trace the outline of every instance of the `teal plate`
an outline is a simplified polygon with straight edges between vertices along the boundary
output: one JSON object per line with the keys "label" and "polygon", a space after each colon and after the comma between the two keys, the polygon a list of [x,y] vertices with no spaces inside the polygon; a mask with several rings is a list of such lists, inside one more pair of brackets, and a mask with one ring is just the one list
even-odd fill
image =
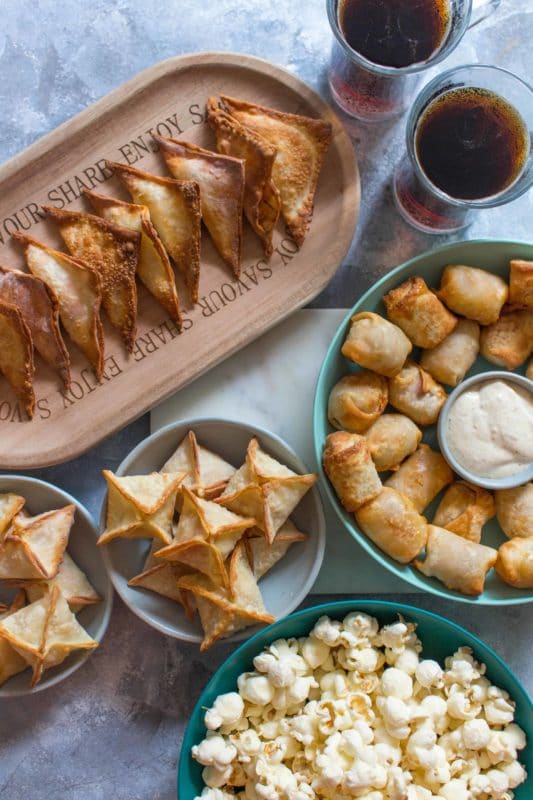
{"label": "teal plate", "polygon": [[[253,658],[265,647],[277,639],[303,636],[308,634],[320,616],[326,614],[335,619],[341,619],[349,613],[355,611],[367,613],[377,618],[382,625],[394,622],[400,613],[406,620],[417,623],[417,633],[422,642],[424,657],[433,659],[443,664],[444,658],[462,646],[471,647],[477,659],[487,665],[487,676],[492,683],[507,691],[516,704],[516,721],[525,732],[529,743],[533,736],[533,705],[525,689],[499,656],[474,635],[452,622],[435,614],[407,605],[378,601],[353,601],[349,600],[324,604],[303,610],[273,624],[255,635],[233,653],[216,672],[196,704],[183,740],[178,770],[177,791],[179,800],[191,800],[200,795],[203,787],[201,775],[202,768],[190,755],[192,746],[199,743],[204,737],[206,732],[203,720],[205,709],[211,706],[218,695],[236,690],[238,676],[243,672],[253,669]],[[515,800],[530,800],[533,796],[533,748],[529,746],[519,754],[530,778],[514,791]]]}
{"label": "teal plate", "polygon": [[[339,519],[361,547],[386,569],[418,589],[451,599],[481,605],[510,605],[533,601],[533,593],[529,590],[515,589],[504,583],[492,569],[487,576],[484,592],[476,599],[450,590],[434,578],[428,578],[411,566],[399,564],[383,552],[357,528],[354,517],[342,507],[322,467],[322,453],[327,435],[333,431],[327,419],[327,409],[330,390],[342,376],[360,369],[341,354],[341,347],[348,332],[352,315],[364,311],[371,311],[386,316],[382,296],[411,276],[421,275],[432,289],[438,287],[442,270],[447,264],[461,264],[483,268],[508,279],[508,264],[511,259],[533,260],[533,245],[523,242],[488,240],[475,240],[442,246],[408,261],[392,270],[363,295],[346,316],[332,340],[321,369],[316,388],[313,423],[315,453],[322,485]],[[494,517],[483,528],[482,543],[497,548],[506,538]],[[467,377],[496,368],[482,357],[478,357]],[[435,425],[424,430],[423,441],[439,450]],[[423,513],[431,520],[441,498],[440,494]],[[357,553],[353,552],[354,582],[353,591],[357,593]],[[419,348],[414,350],[414,358],[418,361]],[[515,372],[524,374],[525,365]]]}

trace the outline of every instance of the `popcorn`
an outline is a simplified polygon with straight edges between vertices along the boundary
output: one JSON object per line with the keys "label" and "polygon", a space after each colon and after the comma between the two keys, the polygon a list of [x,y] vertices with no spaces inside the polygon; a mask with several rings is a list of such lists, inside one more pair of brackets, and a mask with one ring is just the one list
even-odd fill
{"label": "popcorn", "polygon": [[205,786],[199,800],[421,800],[512,800],[513,790],[527,779],[517,754],[527,745],[524,733],[514,721],[514,704],[505,691],[491,685],[469,648],[461,648],[446,659],[443,668],[434,660],[421,658],[422,647],[413,624],[402,620],[379,629],[378,621],[366,614],[353,612],[341,622],[321,616],[308,637],[275,641],[253,659],[254,670],[238,676],[237,691],[220,695],[205,713],[206,738],[192,749],[192,756],[204,767],[202,775]]}

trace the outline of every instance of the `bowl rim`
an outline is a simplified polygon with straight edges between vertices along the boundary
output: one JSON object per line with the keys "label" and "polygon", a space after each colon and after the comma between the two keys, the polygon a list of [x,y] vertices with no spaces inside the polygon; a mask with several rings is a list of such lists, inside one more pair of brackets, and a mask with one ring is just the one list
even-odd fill
{"label": "bowl rim", "polygon": [[[59,493],[65,501],[65,505],[74,504],[78,512],[93,531],[94,535],[94,548],[99,534],[98,525],[88,510],[80,501],[65,490],[45,480],[22,474],[14,474],[0,473],[0,490],[5,486],[13,485],[13,489],[20,481]],[[4,686],[0,686],[0,700],[15,697],[37,694],[56,685],[77,671],[87,660],[92,654],[94,650],[86,650],[78,655],[74,662],[62,670],[60,664],[54,669],[59,668],[59,672],[48,679],[45,678],[34,687],[15,689],[3,693]],[[97,632],[93,635],[100,645],[107,631],[113,607],[113,585],[104,563],[102,577],[106,584],[106,590],[101,602],[102,613]],[[3,685],[8,686],[9,680]]]}
{"label": "bowl rim", "polygon": [[[250,436],[264,437],[273,440],[284,450],[289,453],[301,475],[309,472],[308,468],[289,444],[278,435],[255,424],[219,417],[189,417],[169,423],[143,439],[133,449],[122,461],[117,468],[115,473],[119,476],[125,475],[133,462],[149,446],[174,431],[180,429],[194,430],[195,426],[203,424],[222,424],[250,432]],[[324,558],[326,542],[326,523],[322,498],[318,479],[309,491],[313,494],[316,516],[316,554],[312,567],[300,591],[291,604],[293,611],[307,597],[318,575]],[[108,576],[115,590],[127,607],[140,619],[151,627],[172,638],[193,644],[199,644],[204,637],[200,634],[177,631],[166,624],[152,619],[148,613],[132,602],[122,591],[115,579],[116,570],[112,566],[107,544],[100,548]],[[249,638],[244,629],[223,640],[224,643],[235,643]],[[102,502],[99,520],[100,530],[104,527],[108,493],[106,489]]]}
{"label": "bowl rim", "polygon": [[[177,798],[186,798],[180,777],[184,772],[185,763],[190,757],[192,730],[193,719],[201,709],[206,708],[204,699],[220,676],[225,671],[235,662],[239,660],[247,648],[252,648],[260,637],[267,635],[270,641],[275,641],[277,628],[293,620],[298,620],[307,615],[316,616],[323,614],[334,615],[336,609],[344,608],[348,605],[352,606],[351,611],[342,611],[343,615],[357,611],[359,606],[371,606],[376,608],[375,612],[363,611],[367,613],[378,614],[380,609],[393,612],[407,617],[413,612],[426,618],[428,622],[435,621],[439,624],[443,624],[462,636],[466,635],[473,643],[475,648],[488,653],[516,686],[526,701],[529,711],[533,713],[533,700],[520,680],[502,658],[487,644],[476,635],[459,624],[435,612],[411,605],[393,601],[366,599],[348,599],[318,604],[296,611],[259,631],[234,650],[215,671],[202,691],[189,715],[189,721],[183,736],[177,770]],[[478,660],[483,661],[475,652],[474,654]]]}
{"label": "bowl rim", "polygon": [[448,442],[447,423],[452,408],[460,395],[473,386],[493,380],[500,380],[515,383],[524,388],[533,396],[533,382],[524,375],[502,370],[489,370],[489,371],[475,375],[461,382],[450,392],[439,416],[437,427],[437,436],[442,454],[453,470],[466,480],[473,484],[491,490],[515,488],[527,483],[533,479],[533,462],[523,469],[511,475],[500,478],[491,478],[477,475],[466,468],[455,456]]}
{"label": "bowl rim", "polygon": [[339,324],[332,338],[320,368],[315,388],[313,407],[313,439],[315,455],[321,485],[339,521],[358,545],[364,549],[376,562],[418,592],[425,592],[451,600],[479,606],[509,606],[529,603],[533,603],[533,592],[525,596],[521,595],[524,590],[516,590],[517,597],[495,598],[486,597],[484,591],[480,596],[473,598],[433,584],[427,579],[419,584],[413,581],[391,563],[392,559],[382,552],[377,553],[378,548],[361,532],[348,524],[344,518],[342,510],[323,468],[322,459],[322,447],[317,432],[323,422],[319,407],[320,403],[320,395],[329,363],[357,307],[365,303],[378,286],[406,270],[413,267],[429,258],[445,256],[447,252],[460,248],[474,248],[485,245],[495,245],[507,248],[527,248],[533,251],[533,243],[522,240],[491,238],[481,238],[447,243],[425,251],[397,265],[374,282],[350,308]]}

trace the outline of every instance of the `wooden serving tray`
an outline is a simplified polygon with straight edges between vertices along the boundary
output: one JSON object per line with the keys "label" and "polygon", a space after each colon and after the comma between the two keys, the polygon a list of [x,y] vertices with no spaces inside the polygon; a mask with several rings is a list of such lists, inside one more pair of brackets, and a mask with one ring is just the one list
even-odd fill
{"label": "wooden serving tray", "polygon": [[139,285],[138,333],[134,352],[128,356],[114,330],[104,320],[106,349],[105,372],[100,384],[80,352],[66,339],[72,359],[72,387],[65,393],[57,377],[37,356],[35,380],[37,403],[34,419],[29,422],[6,381],[0,375],[0,468],[34,468],[64,462],[77,456],[248,343],[318,294],[331,278],[350,245],[356,225],[360,200],[359,176],[351,142],[335,114],[319,96],[297,78],[268,62],[238,54],[201,54],[170,59],[150,68],[66,123],[0,168],[0,264],[25,269],[21,250],[11,235],[16,229],[64,250],[54,225],[40,218],[40,205],[91,210],[79,196],[83,187],[129,199],[105,168],[105,159],[129,163],[149,173],[168,174],[151,138],[151,132],[187,140],[214,149],[214,138],[203,117],[208,95],[224,93],[288,111],[328,119],[335,132],[320,178],[313,221],[304,245],[299,252],[279,222],[274,238],[274,252],[268,263],[263,256],[260,241],[245,223],[241,279],[237,281],[220,259],[206,232],[202,231],[200,301],[196,306],[188,305],[183,285],[178,278],[184,323],[181,335],[153,298]]}

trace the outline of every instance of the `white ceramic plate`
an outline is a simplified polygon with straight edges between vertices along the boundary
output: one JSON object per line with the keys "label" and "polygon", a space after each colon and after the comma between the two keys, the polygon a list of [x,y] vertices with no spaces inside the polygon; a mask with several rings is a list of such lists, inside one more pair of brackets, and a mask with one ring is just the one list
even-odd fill
{"label": "white ceramic plate", "polygon": [[[189,430],[194,430],[200,443],[220,455],[237,468],[243,463],[249,439],[256,436],[265,450],[293,470],[301,474],[310,472],[289,446],[274,434],[252,425],[221,419],[188,419],[168,426],[142,441],[119,466],[117,475],[147,474],[159,470],[177,447]],[[267,610],[278,619],[294,611],[310,591],[322,563],[325,545],[325,521],[319,492],[316,484],[304,497],[291,517],[298,528],[307,534],[306,540],[291,546],[286,555],[259,582]],[[148,540],[132,540],[118,539],[101,548],[109,575],[117,592],[132,611],[151,626],[172,637],[191,642],[201,642],[203,638],[201,627],[197,619],[188,621],[180,605],[151,591],[128,586],[128,580],[141,572],[150,544]],[[238,632],[224,641],[237,641],[250,636],[259,630],[259,625]],[[106,499],[102,507],[101,526],[105,527]]]}
{"label": "white ceramic plate", "polygon": [[[101,641],[108,625],[111,613],[113,590],[104,566],[102,555],[96,546],[98,529],[87,509],[68,493],[48,483],[31,477],[8,475],[0,475],[0,492],[14,492],[26,498],[26,510],[33,515],[56,509],[72,503],[76,506],[76,512],[68,543],[67,550],[75,562],[85,573],[91,583],[102,599],[100,603],[90,605],[81,610],[77,617],[80,623],[95,640]],[[36,693],[54,685],[68,677],[80,667],[93,651],[89,650],[80,650],[73,653],[57,666],[45,671],[41,680],[34,688],[30,688],[31,674],[29,669],[11,678],[0,687],[0,698]],[[8,602],[16,593],[16,589],[8,588],[0,582],[0,602]]]}

